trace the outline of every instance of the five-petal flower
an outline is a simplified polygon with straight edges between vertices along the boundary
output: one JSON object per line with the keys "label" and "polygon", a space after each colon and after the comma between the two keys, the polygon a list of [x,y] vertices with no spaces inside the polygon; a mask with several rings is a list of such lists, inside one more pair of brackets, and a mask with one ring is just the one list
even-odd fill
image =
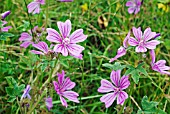
{"label": "five-petal flower", "polygon": [[68,56],[69,53],[72,56],[80,56],[80,55],[84,49],[85,48],[75,43],[84,42],[82,41],[86,40],[87,37],[88,36],[83,34],[83,29],[79,29],[75,31],[70,35],[71,29],[71,22],[72,21],[68,20],[67,19],[65,23],[61,22],[57,22],[58,27],[61,34],[61,35],[55,30],[51,28],[47,28],[47,31],[48,35],[46,39],[50,41],[50,42],[54,42],[57,43],[54,47],[54,52],[61,52],[63,56]]}
{"label": "five-petal flower", "polygon": [[137,46],[136,48],[136,52],[146,52],[148,47],[148,49],[155,49],[158,44],[160,44],[160,41],[156,40],[154,40],[155,35],[156,37],[156,32],[152,32],[150,28],[148,28],[145,30],[143,36],[142,33],[140,26],[139,28],[137,28],[133,27],[132,30],[135,37],[136,38],[131,37],[129,38],[128,43],[132,46]]}
{"label": "five-petal flower", "polygon": [[65,73],[63,69],[62,74],[59,74],[58,72],[58,82],[54,81],[53,82],[54,88],[56,92],[60,97],[61,102],[63,106],[67,107],[68,105],[66,101],[63,97],[64,97],[70,100],[71,101],[78,103],[79,103],[79,100],[76,98],[79,96],[78,93],[77,93],[73,91],[69,91],[75,87],[75,83],[70,80],[71,79],[67,77],[65,80]]}
{"label": "five-petal flower", "polygon": [[112,82],[112,83],[107,80],[103,79],[101,81],[101,85],[98,89],[98,92],[103,93],[111,92],[105,95],[100,98],[100,101],[105,103],[106,108],[110,107],[116,98],[117,96],[117,104],[119,104],[123,105],[124,101],[128,98],[128,94],[124,91],[123,90],[127,88],[129,88],[127,87],[131,84],[130,83],[128,79],[128,76],[123,76],[122,78],[120,77],[121,71],[121,70],[114,71],[114,69],[111,73],[110,78]]}

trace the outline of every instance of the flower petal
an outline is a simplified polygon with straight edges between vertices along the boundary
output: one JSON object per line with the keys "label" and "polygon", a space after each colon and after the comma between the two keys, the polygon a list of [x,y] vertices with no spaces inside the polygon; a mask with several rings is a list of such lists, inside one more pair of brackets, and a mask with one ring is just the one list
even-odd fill
{"label": "flower petal", "polygon": [[65,71],[63,69],[61,74],[59,73],[57,74],[58,78],[58,81],[60,85],[62,85],[64,81],[65,73]]}
{"label": "flower petal", "polygon": [[57,22],[58,27],[60,31],[60,33],[61,33],[63,38],[67,38],[69,36],[71,29],[71,21],[70,20],[66,20],[66,22],[65,23],[61,22]]}
{"label": "flower petal", "polygon": [[155,37],[156,36],[156,32],[152,32],[151,29],[152,28],[148,28],[146,29],[145,29],[143,37],[144,40],[147,41]]}
{"label": "flower petal", "polygon": [[60,94],[60,100],[63,106],[65,106],[67,109],[67,105],[68,106],[66,101]]}
{"label": "flower petal", "polygon": [[62,95],[71,101],[78,103],[79,103],[79,101],[77,97],[79,96],[78,93],[77,93],[73,91],[66,91],[62,93]]}
{"label": "flower petal", "polygon": [[83,33],[83,29],[79,29],[75,31],[70,35],[69,39],[70,37],[70,43],[75,43],[82,42],[87,39],[87,35],[84,35]]}
{"label": "flower petal", "polygon": [[51,28],[47,28],[48,37],[47,35],[46,39],[51,42],[62,43],[62,39],[59,33],[55,30]]}
{"label": "flower petal", "polygon": [[145,48],[146,47],[149,49],[155,49],[158,44],[160,44],[160,41],[156,40],[152,40],[148,42],[145,44]]}
{"label": "flower petal", "polygon": [[42,42],[40,42],[37,44],[33,44],[32,46],[42,51],[46,54],[48,53],[48,45],[44,42],[40,41]]}
{"label": "flower petal", "polygon": [[141,41],[142,37],[142,32],[138,27],[138,29],[134,27],[133,26],[132,30],[135,37],[138,41]]}
{"label": "flower petal", "polygon": [[75,87],[76,83],[75,85],[75,82],[72,82],[68,76],[64,81],[62,85],[61,90],[65,91],[66,90],[70,90]]}
{"label": "flower petal", "polygon": [[129,9],[128,7],[128,13],[131,14],[134,12],[135,8],[134,7],[130,7]]}
{"label": "flower petal", "polygon": [[27,7],[28,9],[28,13],[32,13],[33,11],[33,14],[38,13],[40,13],[40,7],[39,2],[33,2],[29,3]]}
{"label": "flower petal", "polygon": [[130,84],[130,81],[128,80],[128,76],[123,76],[120,80],[120,86],[119,86],[122,90],[128,88]]}
{"label": "flower petal", "polygon": [[55,44],[54,50],[53,48],[54,52],[61,52],[63,56],[68,56],[68,51],[66,47],[62,44],[57,44],[56,46]]}
{"label": "flower petal", "polygon": [[29,41],[26,41],[24,42],[19,46],[25,48],[26,48],[31,44],[33,43]]}
{"label": "flower petal", "polygon": [[53,106],[52,102],[52,98],[50,97],[49,97],[45,99],[46,107],[48,108],[49,112],[50,110]]}
{"label": "flower petal", "polygon": [[121,70],[117,70],[117,71],[112,70],[110,77],[111,81],[115,84],[116,87],[120,87],[119,86],[120,81],[119,83],[120,79]]}
{"label": "flower petal", "polygon": [[13,27],[10,26],[5,27],[1,28],[1,31],[4,32],[9,32],[7,31]]}
{"label": "flower petal", "polygon": [[150,49],[150,54],[152,61],[152,63],[155,63],[155,53],[153,49],[151,51]]}
{"label": "flower petal", "polygon": [[130,38],[128,41],[129,45],[133,46],[137,46],[139,43],[135,38],[131,37]]}
{"label": "flower petal", "polygon": [[126,53],[126,49],[125,48],[121,46],[118,50],[117,53],[117,55],[113,58],[111,58],[109,62],[112,62],[125,55]]}
{"label": "flower petal", "polygon": [[147,50],[145,47],[141,46],[137,46],[135,49],[136,52],[146,52]]}
{"label": "flower petal", "polygon": [[110,107],[113,103],[116,98],[116,97],[118,93],[116,92],[112,92],[114,93],[109,93],[105,95],[100,98],[100,101],[105,103],[106,108]]}
{"label": "flower petal", "polygon": [[21,38],[20,36],[19,41],[31,41],[32,40],[32,36],[29,36],[31,35],[25,32],[24,31],[21,35]]}
{"label": "flower petal", "polygon": [[107,80],[103,79],[101,81],[101,85],[98,89],[98,92],[103,93],[110,92],[116,90],[113,88],[115,88],[112,84],[112,83]]}
{"label": "flower petal", "polygon": [[71,54],[76,56],[80,55],[80,54],[84,49],[85,48],[81,46],[76,44],[70,44],[66,46],[68,47],[67,48],[70,54],[71,52]]}
{"label": "flower petal", "polygon": [[55,90],[58,90],[59,86],[59,84],[55,81],[53,81],[53,83]]}
{"label": "flower petal", "polygon": [[123,105],[124,101],[128,98],[128,94],[126,92],[122,91],[120,91],[117,97],[117,104],[119,104]]}
{"label": "flower petal", "polygon": [[123,42],[123,45],[126,49],[128,46],[128,41],[130,37],[130,31],[129,31]]}
{"label": "flower petal", "polygon": [[134,2],[132,1],[128,1],[127,3],[126,1],[126,6],[130,6],[133,7],[134,6]]}
{"label": "flower petal", "polygon": [[32,50],[31,49],[31,53],[32,53],[40,55],[44,55],[44,53],[40,51]]}

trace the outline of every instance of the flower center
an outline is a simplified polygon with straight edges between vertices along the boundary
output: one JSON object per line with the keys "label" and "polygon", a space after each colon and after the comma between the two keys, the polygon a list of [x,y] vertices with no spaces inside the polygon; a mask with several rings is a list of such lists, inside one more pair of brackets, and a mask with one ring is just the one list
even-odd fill
{"label": "flower center", "polygon": [[70,43],[70,39],[68,38],[64,38],[63,43],[63,44],[67,44],[66,45]]}

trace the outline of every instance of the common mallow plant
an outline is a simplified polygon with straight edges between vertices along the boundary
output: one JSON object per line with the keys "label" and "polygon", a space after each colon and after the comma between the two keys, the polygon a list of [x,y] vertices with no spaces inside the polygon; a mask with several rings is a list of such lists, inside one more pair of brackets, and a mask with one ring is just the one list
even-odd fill
{"label": "common mallow plant", "polygon": [[[128,94],[124,91],[123,90],[129,87],[130,83],[129,79],[128,81],[128,76],[126,76],[120,77],[121,73],[121,70],[114,71],[114,69],[111,73],[110,77],[111,81],[111,82],[105,79],[102,79],[101,81],[101,85],[98,89],[98,92],[103,93],[107,93],[107,94],[101,97],[100,100],[100,101],[105,103],[106,108],[110,107],[117,97],[117,104],[123,105],[123,104],[128,97]],[[108,93],[109,92],[111,93]]]}
{"label": "common mallow plant", "polygon": [[66,20],[66,22],[57,22],[58,27],[61,34],[61,35],[55,30],[51,28],[47,28],[47,31],[48,35],[46,39],[51,42],[53,42],[57,43],[54,47],[54,52],[57,52],[62,53],[63,56],[67,56],[70,55],[74,57],[79,57],[84,49],[84,47],[77,44],[75,43],[84,42],[82,41],[86,40],[87,37],[88,36],[83,34],[83,29],[79,29],[75,31],[70,35],[71,29],[71,22],[70,20]]}
{"label": "common mallow plant", "polygon": [[70,80],[71,79],[67,77],[66,79],[65,76],[65,71],[63,70],[61,74],[59,72],[58,75],[58,82],[54,81],[53,82],[54,88],[56,92],[60,97],[60,100],[63,106],[67,107],[68,105],[65,99],[64,98],[64,97],[70,100],[71,101],[78,103],[79,103],[79,101],[77,97],[79,96],[78,93],[77,93],[73,91],[70,90],[74,88],[76,84]]}
{"label": "common mallow plant", "polygon": [[39,14],[40,12],[40,5],[44,5],[45,4],[45,0],[34,0],[33,2],[29,3],[27,7],[28,9],[28,13]]}
{"label": "common mallow plant", "polygon": [[52,98],[50,97],[46,98],[45,99],[45,103],[48,110],[50,111],[53,106],[52,102]]}

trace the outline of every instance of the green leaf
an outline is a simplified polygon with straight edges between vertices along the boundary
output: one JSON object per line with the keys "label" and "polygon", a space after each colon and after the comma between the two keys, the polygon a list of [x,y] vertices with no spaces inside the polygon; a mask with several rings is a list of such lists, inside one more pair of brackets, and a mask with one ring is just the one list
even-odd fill
{"label": "green leaf", "polygon": [[0,19],[0,28],[4,27],[3,26],[3,23]]}
{"label": "green leaf", "polygon": [[10,97],[9,97],[7,102],[11,102],[15,101],[16,97],[14,96]]}
{"label": "green leaf", "polygon": [[9,37],[13,37],[14,35],[12,33],[4,32],[0,32],[0,40],[5,40]]}
{"label": "green leaf", "polygon": [[138,84],[140,76],[138,71],[136,69],[134,70],[129,74],[132,74],[132,78],[136,84]]}
{"label": "green leaf", "polygon": [[132,69],[130,68],[127,70],[126,71],[124,75],[128,75],[132,73],[133,70],[134,72],[135,68]]}
{"label": "green leaf", "polygon": [[101,65],[107,68],[111,68],[109,69],[115,70],[115,71],[124,69],[126,66],[127,65],[122,65],[118,62],[114,62],[116,63],[114,65],[107,63]]}
{"label": "green leaf", "polygon": [[160,103],[152,101],[148,101],[148,97],[146,96],[144,96],[141,103],[142,103],[143,112],[142,110],[138,110],[137,114],[138,113],[139,114],[145,113],[143,114],[165,114],[167,113],[162,110],[157,108],[157,105]]}
{"label": "green leaf", "polygon": [[13,87],[5,87],[6,93],[10,96],[15,96],[13,92],[14,88],[13,90]]}
{"label": "green leaf", "polygon": [[17,83],[13,77],[9,76],[10,77],[5,77],[10,88],[11,87],[15,87],[13,86],[17,85]]}
{"label": "green leaf", "polygon": [[138,72],[140,72],[146,76],[148,75],[148,74],[144,68],[143,67],[144,63],[145,62],[141,63],[137,66],[136,70],[137,68]]}

